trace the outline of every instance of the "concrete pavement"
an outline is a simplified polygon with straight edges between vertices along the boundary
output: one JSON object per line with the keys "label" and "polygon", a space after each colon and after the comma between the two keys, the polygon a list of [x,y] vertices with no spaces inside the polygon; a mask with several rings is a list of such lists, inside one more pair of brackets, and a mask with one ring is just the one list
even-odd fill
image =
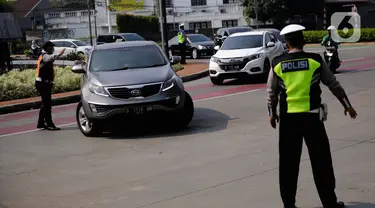
{"label": "concrete pavement", "polygon": [[[21,132],[24,125],[35,125],[36,111],[31,111],[0,117],[0,179],[0,207],[24,207],[37,208],[52,207],[167,208],[206,208],[281,207],[278,189],[278,177],[277,130],[273,130],[268,123],[265,101],[265,90],[263,84],[246,84],[231,82],[223,86],[212,86],[207,78],[186,84],[187,89],[195,99],[196,114],[189,128],[179,133],[158,132],[154,133],[136,133],[125,129],[123,133],[102,138],[84,138],[75,125],[67,125],[59,132],[34,131],[7,136],[3,133],[5,128],[14,128]],[[326,124],[331,143],[337,182],[337,193],[340,199],[350,203],[352,208],[368,208],[375,207],[375,112],[373,107],[375,100],[375,61],[373,56],[375,48],[343,51],[339,54],[343,60],[348,60],[342,67],[343,71],[336,77],[345,88],[359,115],[355,121],[344,116],[342,107],[324,86],[323,99],[329,106],[329,118]],[[320,203],[314,186],[306,149],[304,149],[299,180],[298,205],[307,208],[320,207]],[[74,122],[74,104],[54,109],[54,118],[61,119],[59,124]]]}

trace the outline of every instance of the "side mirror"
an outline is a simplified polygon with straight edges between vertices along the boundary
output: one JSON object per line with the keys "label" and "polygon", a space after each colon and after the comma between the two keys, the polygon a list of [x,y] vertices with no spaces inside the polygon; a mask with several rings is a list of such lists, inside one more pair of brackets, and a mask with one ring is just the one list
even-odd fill
{"label": "side mirror", "polygon": [[275,43],[273,42],[268,42],[267,44],[267,48],[272,47],[276,46],[275,45]]}
{"label": "side mirror", "polygon": [[214,50],[218,51],[220,48],[219,44],[218,46],[217,44],[214,48]]}
{"label": "side mirror", "polygon": [[77,64],[73,66],[71,71],[74,73],[85,73],[86,71],[86,63],[84,62],[80,64]]}

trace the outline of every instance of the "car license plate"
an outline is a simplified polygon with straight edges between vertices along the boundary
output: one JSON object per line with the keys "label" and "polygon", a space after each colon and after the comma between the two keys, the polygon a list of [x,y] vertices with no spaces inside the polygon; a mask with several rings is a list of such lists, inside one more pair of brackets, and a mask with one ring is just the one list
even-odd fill
{"label": "car license plate", "polygon": [[142,107],[137,107],[127,108],[125,109],[125,113],[144,114],[142,113],[153,111],[153,107],[151,106],[140,106]]}
{"label": "car license plate", "polygon": [[228,71],[235,71],[240,70],[240,66],[238,65],[235,65],[231,66],[225,66],[225,70]]}

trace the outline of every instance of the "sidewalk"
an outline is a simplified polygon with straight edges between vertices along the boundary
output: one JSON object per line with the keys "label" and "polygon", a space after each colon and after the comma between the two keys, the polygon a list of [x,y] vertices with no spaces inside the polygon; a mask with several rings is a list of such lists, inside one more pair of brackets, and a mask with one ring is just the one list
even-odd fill
{"label": "sidewalk", "polygon": [[[180,71],[177,72],[178,75],[183,78],[184,82],[192,81],[203,77],[206,76],[206,73],[208,66],[207,64],[197,63],[190,63],[192,64],[188,64],[184,65],[184,69]],[[37,106],[41,100],[40,97],[34,97],[32,98],[28,98],[24,99],[14,100],[0,102],[0,114],[2,114],[6,107],[14,106],[18,106],[21,108],[23,104],[29,104],[27,105],[33,104],[33,106]],[[68,98],[71,97],[75,97],[72,102],[74,102],[77,100],[76,98],[80,93],[79,89],[78,91],[75,91],[63,93],[53,94],[52,97],[55,102],[54,105],[60,105],[60,103],[55,101],[60,99],[66,101],[62,104],[68,104],[70,99]]]}

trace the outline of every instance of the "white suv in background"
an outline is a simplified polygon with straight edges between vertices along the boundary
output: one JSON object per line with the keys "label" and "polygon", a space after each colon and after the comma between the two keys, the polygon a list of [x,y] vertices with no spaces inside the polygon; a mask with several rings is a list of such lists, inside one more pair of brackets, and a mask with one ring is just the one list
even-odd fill
{"label": "white suv in background", "polygon": [[271,61],[276,57],[284,53],[284,49],[281,41],[279,41],[275,35],[267,31],[252,31],[248,32],[236,33],[226,39],[221,47],[216,46],[217,53],[211,58],[209,65],[209,72],[212,83],[218,85],[222,84],[225,79],[229,79],[246,77],[250,75],[257,75],[262,74],[266,77],[271,67]]}
{"label": "white suv in background", "polygon": [[78,40],[72,39],[57,39],[53,40],[49,40],[54,44],[55,44],[55,50],[54,54],[59,54],[61,50],[66,49],[63,55],[67,55],[71,53],[72,52],[76,52],[74,53],[85,55],[87,56],[89,51],[92,49],[92,45],[91,47],[88,43]]}

